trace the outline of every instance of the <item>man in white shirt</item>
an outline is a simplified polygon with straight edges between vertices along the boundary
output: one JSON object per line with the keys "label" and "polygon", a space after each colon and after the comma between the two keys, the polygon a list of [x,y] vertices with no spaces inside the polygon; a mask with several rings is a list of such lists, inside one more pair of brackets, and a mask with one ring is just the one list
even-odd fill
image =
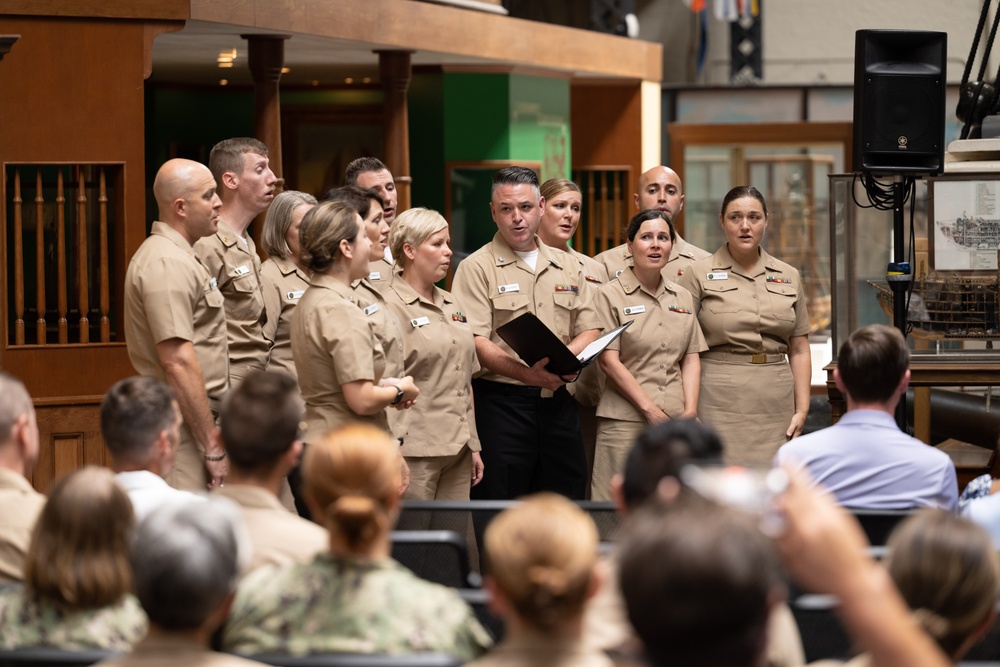
{"label": "man in white shirt", "polygon": [[111,467],[119,484],[129,495],[137,520],[141,520],[153,510],[161,505],[175,501],[203,500],[203,496],[194,493],[173,488],[163,479],[172,468],[180,438],[181,414],[173,393],[167,384],[155,378],[146,376],[135,376],[117,382],[106,394],[101,404],[101,428],[111,459]]}

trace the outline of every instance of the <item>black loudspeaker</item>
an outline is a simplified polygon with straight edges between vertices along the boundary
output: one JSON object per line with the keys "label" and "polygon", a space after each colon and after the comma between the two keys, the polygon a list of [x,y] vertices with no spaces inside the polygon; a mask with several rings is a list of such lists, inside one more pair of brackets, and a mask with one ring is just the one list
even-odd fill
{"label": "black loudspeaker", "polygon": [[947,35],[943,32],[895,30],[857,30],[856,38],[854,94],[853,159],[854,171],[881,173],[918,173],[933,174],[941,171],[943,165]]}

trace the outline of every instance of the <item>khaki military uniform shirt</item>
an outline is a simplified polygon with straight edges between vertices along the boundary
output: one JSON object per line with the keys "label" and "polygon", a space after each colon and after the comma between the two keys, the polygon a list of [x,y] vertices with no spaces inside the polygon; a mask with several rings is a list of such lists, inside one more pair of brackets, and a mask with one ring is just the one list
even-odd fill
{"label": "khaki military uniform shirt", "polygon": [[[604,330],[611,330],[629,321],[635,322],[607,347],[619,351],[620,360],[650,399],[669,416],[678,417],[684,410],[684,394],[679,363],[685,355],[706,350],[707,346],[693,309],[693,300],[689,292],[672,281],[664,281],[655,295],[642,287],[629,266],[617,279],[599,289],[594,305],[604,320]],[[610,382],[596,409],[599,417],[632,421],[646,421],[634,405]]]}
{"label": "khaki military uniform shirt", "polygon": [[[667,263],[661,272],[665,280],[677,280],[693,262],[711,256],[710,253],[687,242],[678,234],[672,246],[671,253]],[[603,264],[606,268],[610,278],[618,277],[625,268],[633,265],[632,254],[628,251],[627,244],[622,244],[596,255],[595,260]]]}
{"label": "khaki military uniform shirt", "polygon": [[[400,323],[390,309],[380,290],[366,280],[352,282],[352,289],[355,295],[357,304],[361,309],[368,321],[375,338],[375,344],[380,349],[385,361],[385,367],[381,377],[392,378],[399,378],[405,375],[403,335]],[[392,406],[385,410],[389,426],[389,431],[395,438],[406,439],[410,421],[409,410],[398,410]]]}
{"label": "khaki military uniform shirt", "polygon": [[181,234],[165,223],[154,222],[151,235],[142,244],[130,262],[125,281],[125,322],[128,351],[131,362],[139,374],[166,380],[166,375],[160,364],[156,345],[161,342],[175,338],[191,342],[204,379],[209,400],[215,406],[229,389],[228,345],[222,293],[188,242]]}
{"label": "khaki military uniform shirt", "polygon": [[677,282],[689,290],[694,298],[695,308],[710,350],[745,355],[757,353],[786,354],[791,336],[808,335],[810,328],[805,295],[798,271],[793,267],[772,257],[761,248],[757,264],[748,272],[734,261],[725,244],[712,256],[695,262]]}
{"label": "khaki military uniform shirt", "polygon": [[[212,277],[216,278],[220,291],[224,294],[230,364],[260,370],[266,369],[269,344],[262,331],[266,316],[260,278],[261,264],[252,238],[247,234],[245,244],[226,223],[220,221],[216,234],[200,239],[195,245],[195,250]],[[246,369],[234,369],[240,378],[245,375]]]}
{"label": "khaki military uniform shirt", "polygon": [[[520,358],[496,333],[496,328],[527,312],[532,312],[566,344],[582,332],[601,328],[600,319],[594,311],[580,263],[562,251],[546,246],[535,235],[535,242],[539,250],[535,272],[518,257],[498,232],[491,242],[473,253],[459,264],[453,284],[453,293],[467,311],[467,318],[474,335],[486,337],[515,359]],[[487,380],[512,384],[521,384],[509,377],[485,371],[480,377]]]}
{"label": "khaki military uniform shirt", "polygon": [[214,492],[237,503],[240,507],[253,549],[250,570],[254,570],[265,565],[281,565],[310,562],[317,554],[329,548],[329,535],[326,529],[288,511],[274,494],[263,488],[248,485],[228,484],[218,488]]}
{"label": "khaki military uniform shirt", "polygon": [[383,293],[388,289],[393,274],[398,271],[393,262],[389,261],[386,257],[369,263],[369,275],[367,280],[379,293]]}
{"label": "khaki military uniform shirt", "polygon": [[254,572],[241,583],[222,641],[226,650],[244,654],[267,653],[289,653],[295,655],[336,652],[384,653],[440,652],[453,655],[465,661],[478,657],[492,644],[491,639],[470,608],[454,590],[421,579],[392,559],[352,558],[323,553],[310,563],[282,568],[263,568]]}
{"label": "khaki military uniform shirt", "polygon": [[31,484],[23,475],[5,468],[0,468],[0,545],[0,584],[23,581],[24,577],[24,562],[33,529],[37,519],[46,502],[46,497],[34,490]]}
{"label": "khaki military uniform shirt", "polygon": [[467,444],[472,451],[481,451],[477,434],[470,388],[472,374],[480,369],[475,349],[474,338],[462,308],[450,293],[435,287],[433,303],[418,295],[400,275],[395,275],[383,295],[403,330],[403,341],[405,353],[405,374],[413,377],[421,393],[415,405],[409,409],[410,427],[402,449],[403,456],[423,457],[456,455]]}
{"label": "khaki military uniform shirt", "polygon": [[344,397],[342,386],[350,382],[367,380],[377,384],[385,371],[385,357],[380,346],[376,344],[370,321],[357,305],[357,299],[351,287],[326,274],[314,274],[310,285],[293,314],[291,328],[291,343],[299,384],[306,407],[307,430],[303,439],[308,442],[349,421],[359,421],[373,424],[389,432],[385,411],[380,411],[374,415],[359,415],[351,410]]}
{"label": "khaki military uniform shirt", "polygon": [[103,649],[128,652],[147,632],[148,620],[137,599],[128,593],[115,603],[103,607],[78,609],[64,606],[48,598],[39,598],[28,593],[23,585],[0,589],[0,648],[55,647],[69,651],[81,651],[91,649]]}
{"label": "khaki military uniform shirt", "polygon": [[95,667],[261,667],[261,663],[225,653],[216,652],[198,644],[185,635],[171,636],[159,634],[148,636],[139,642],[131,653],[97,663]]}
{"label": "khaki military uniform shirt", "polygon": [[271,257],[261,265],[262,290],[266,314],[266,321],[262,330],[270,345],[270,350],[267,370],[280,370],[295,376],[296,372],[292,354],[290,332],[292,313],[309,285],[309,277],[296,267],[290,259]]}

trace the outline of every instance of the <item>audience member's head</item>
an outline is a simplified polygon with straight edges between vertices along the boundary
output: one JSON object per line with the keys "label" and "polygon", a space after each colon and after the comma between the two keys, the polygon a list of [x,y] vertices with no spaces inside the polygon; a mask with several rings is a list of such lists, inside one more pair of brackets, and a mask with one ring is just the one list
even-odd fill
{"label": "audience member's head", "polygon": [[897,328],[881,325],[869,325],[853,331],[840,347],[835,372],[848,396],[856,403],[894,403],[908,383],[910,353],[905,340]]}
{"label": "audience member's head", "polygon": [[39,444],[39,435],[33,403],[25,387],[19,380],[7,373],[0,371],[0,467],[6,468],[25,476],[29,474],[37,459]]}
{"label": "audience member's head", "polygon": [[130,591],[132,582],[128,544],[134,522],[132,507],[127,495],[115,482],[113,473],[105,468],[87,466],[60,478],[52,486],[48,500],[35,525],[25,563],[25,581],[27,589],[35,596],[58,602],[70,608],[97,608],[113,604]]}
{"label": "audience member's head", "polygon": [[310,194],[293,190],[286,190],[277,195],[268,208],[261,234],[260,246],[269,256],[284,259],[289,258],[298,259],[300,255],[299,236],[299,227],[306,212],[317,204],[316,198]]}
{"label": "audience member's head", "polygon": [[623,472],[612,480],[612,491],[620,510],[629,512],[637,508],[654,495],[664,478],[679,478],[681,468],[688,463],[720,463],[723,447],[718,435],[712,428],[696,420],[678,420],[664,422],[647,428],[635,441],[627,456]]}
{"label": "audience member's head", "polygon": [[488,585],[494,589],[498,607],[505,615],[512,613],[526,626],[545,633],[555,633],[582,616],[586,600],[596,591],[595,568],[597,557],[598,534],[592,519],[572,502],[557,494],[543,493],[526,498],[524,502],[502,512],[488,526],[485,536],[485,556],[489,574]]}
{"label": "audience member's head", "polygon": [[947,655],[958,661],[991,624],[1000,594],[1000,559],[988,534],[975,524],[940,509],[925,509],[904,521],[890,536],[885,565],[903,597],[926,632],[935,639]]}
{"label": "audience member's head", "polygon": [[148,470],[164,477],[172,467],[180,437],[181,417],[179,408],[172,391],[167,384],[156,378],[144,376],[134,376],[117,382],[106,393],[101,405],[101,428],[115,471],[138,470]]}
{"label": "audience member's head", "polygon": [[634,242],[637,235],[644,222],[651,220],[662,219],[666,224],[669,230],[670,240],[673,244],[676,240],[676,233],[672,222],[666,211],[655,209],[648,209],[641,212],[632,217],[626,229],[626,235],[629,242]]}
{"label": "audience member's head", "polygon": [[636,512],[619,550],[620,585],[629,618],[653,667],[752,667],[760,664],[766,645],[766,630],[771,607],[783,598],[779,560],[772,542],[761,532],[753,516],[715,504],[678,501],[666,512],[651,502]]}
{"label": "audience member's head", "polygon": [[332,430],[316,442],[310,442],[303,460],[303,490],[313,516],[329,530],[333,551],[347,554],[366,555],[387,537],[394,523],[401,481],[401,472],[397,441],[377,427],[355,423]]}
{"label": "audience member's head", "polygon": [[225,498],[211,497],[204,502],[182,502],[166,504],[156,509],[139,524],[132,543],[131,556],[135,585],[135,592],[152,624],[165,631],[184,632],[199,630],[211,633],[225,620],[238,582],[249,561],[250,548],[238,506]]}
{"label": "audience member's head", "polygon": [[222,442],[228,455],[232,473],[242,476],[265,478],[277,472],[284,476],[296,465],[301,451],[301,443],[298,439],[304,413],[304,406],[296,381],[288,374],[276,371],[256,371],[247,375],[240,384],[229,392],[223,402],[220,413],[220,431]]}

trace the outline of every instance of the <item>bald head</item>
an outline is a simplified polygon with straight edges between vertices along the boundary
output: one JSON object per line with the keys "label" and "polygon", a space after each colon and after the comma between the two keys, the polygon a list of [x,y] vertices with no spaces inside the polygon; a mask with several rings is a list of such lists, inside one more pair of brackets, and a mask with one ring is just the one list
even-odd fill
{"label": "bald head", "polygon": [[671,220],[683,209],[683,198],[681,180],[675,171],[665,166],[657,166],[641,174],[638,180],[638,187],[635,196],[635,202],[637,209],[641,211],[654,209],[666,212]]}
{"label": "bald head", "polygon": [[23,384],[16,378],[0,370],[0,467],[8,468],[25,475],[29,472],[37,458],[38,450],[38,432],[34,408],[31,398]]}
{"label": "bald head", "polygon": [[153,188],[159,211],[159,219],[179,231],[192,244],[200,238],[214,233],[217,227],[218,211],[221,206],[221,201],[216,193],[216,182],[210,170],[203,164],[190,160],[177,158],[169,160],[160,167],[155,178]]}

